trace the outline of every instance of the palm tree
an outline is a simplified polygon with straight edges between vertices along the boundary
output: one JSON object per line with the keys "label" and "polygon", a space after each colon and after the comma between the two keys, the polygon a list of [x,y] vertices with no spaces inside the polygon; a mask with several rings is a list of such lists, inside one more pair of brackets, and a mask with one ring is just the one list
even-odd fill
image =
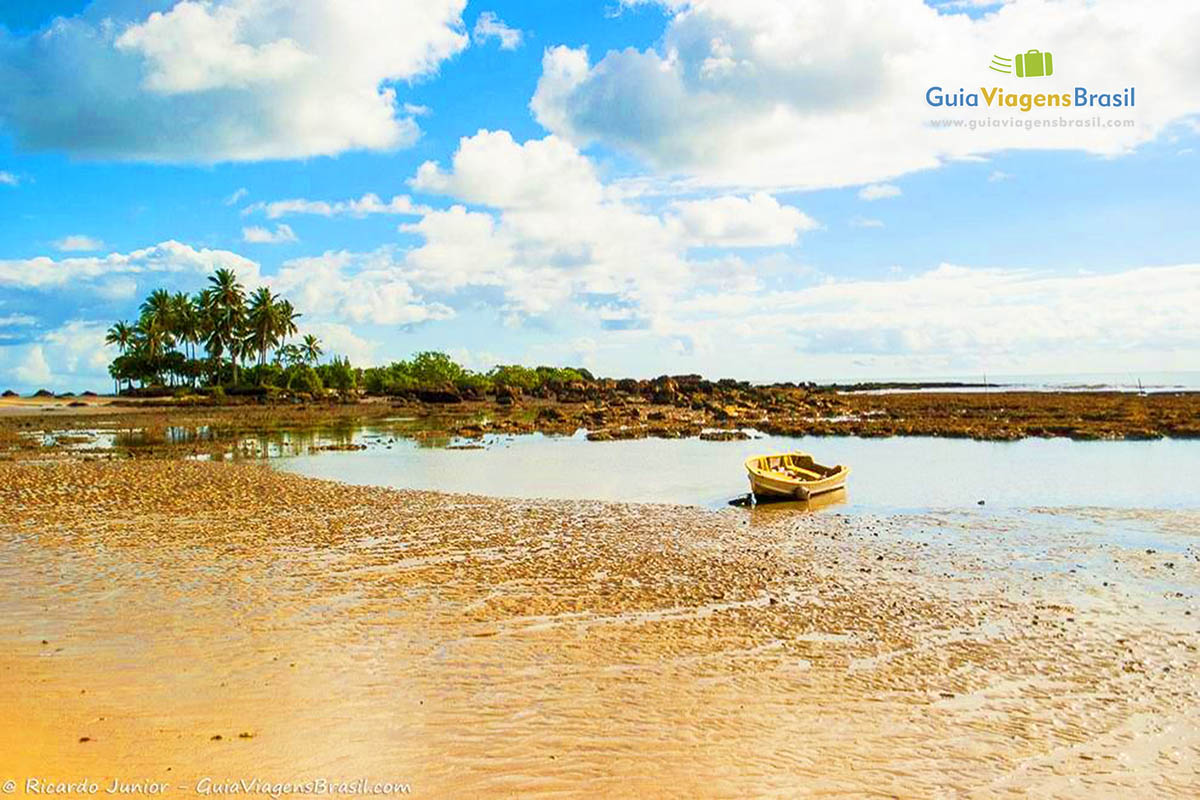
{"label": "palm tree", "polygon": [[218,317],[215,308],[215,303],[211,289],[205,289],[198,293],[197,302],[199,321],[199,339],[208,354],[211,367],[210,378],[210,384],[220,382],[221,361],[225,348],[217,323]]}
{"label": "palm tree", "polygon": [[165,331],[170,331],[173,326],[175,309],[173,299],[169,292],[161,288],[153,291],[142,304],[140,310],[143,319],[147,319],[149,323]]}
{"label": "palm tree", "polygon": [[160,359],[175,345],[174,328],[174,305],[172,297],[165,289],[157,289],[150,294],[140,307],[141,315],[135,327],[135,335],[138,346],[142,349],[153,369],[156,381],[161,382]]}
{"label": "palm tree", "polygon": [[157,382],[161,383],[161,357],[173,344],[173,339],[168,328],[159,324],[153,313],[147,313],[140,318],[134,329],[135,343],[135,349],[144,354]]}
{"label": "palm tree", "polygon": [[276,364],[282,366],[291,367],[303,362],[303,357],[301,353],[300,348],[292,344],[284,344],[276,350],[275,359]]}
{"label": "palm tree", "polygon": [[[198,377],[197,349],[202,344],[206,352],[209,385],[220,384],[225,378],[224,368],[228,363],[234,385],[240,382],[239,371],[248,360],[264,367],[272,350],[277,366],[290,368],[317,363],[324,353],[317,336],[305,335],[301,343],[293,344],[288,339],[299,334],[297,323],[300,316],[290,302],[262,286],[249,296],[233,271],[222,267],[209,276],[206,287],[195,295],[158,289],[150,293],[140,307],[140,316],[134,325],[120,320],[106,331],[105,344],[118,346],[120,354],[109,367],[120,391],[122,381],[132,381],[161,383],[164,375],[196,385]],[[264,369],[257,372],[260,383],[266,378]]]}
{"label": "palm tree", "polygon": [[[135,336],[135,328],[125,321],[118,321],[107,330],[105,338],[106,345],[113,345],[117,347],[121,355],[125,355],[134,344]],[[120,380],[114,375],[117,395],[120,393]]]}
{"label": "palm tree", "polygon": [[306,334],[303,338],[300,350],[305,362],[314,365],[323,353],[319,340],[314,334]]}
{"label": "palm tree", "polygon": [[230,357],[234,364],[234,375],[237,376],[237,371],[245,362],[249,357],[255,353],[255,347],[252,340],[249,336],[243,336],[241,337],[236,337],[232,340],[230,348]]}
{"label": "palm tree", "polygon": [[[201,320],[197,306],[189,295],[183,292],[179,292],[172,296],[171,300],[173,325],[172,329],[175,336],[184,346],[184,355],[192,362],[195,358],[195,347],[200,342],[201,328]],[[189,373],[194,374],[190,368]]]}
{"label": "palm tree", "polygon": [[258,365],[265,365],[267,350],[279,343],[282,326],[281,304],[267,287],[260,287],[251,296],[247,316],[246,344],[258,353]]}
{"label": "palm tree", "polygon": [[121,354],[126,353],[133,345],[135,333],[134,328],[125,321],[118,321],[107,330],[105,340],[106,345],[113,345],[117,346]]}
{"label": "palm tree", "polygon": [[284,299],[279,301],[278,306],[279,327],[278,331],[279,341],[280,345],[286,344],[287,340],[298,333],[298,327],[296,321],[303,315],[296,312],[290,301]]}
{"label": "palm tree", "polygon": [[225,351],[230,354],[233,382],[237,384],[240,353],[239,341],[245,317],[245,293],[234,272],[226,268],[219,268],[209,279],[210,286],[203,292],[205,316],[208,328],[205,344],[208,351],[216,360],[219,374],[220,360]]}

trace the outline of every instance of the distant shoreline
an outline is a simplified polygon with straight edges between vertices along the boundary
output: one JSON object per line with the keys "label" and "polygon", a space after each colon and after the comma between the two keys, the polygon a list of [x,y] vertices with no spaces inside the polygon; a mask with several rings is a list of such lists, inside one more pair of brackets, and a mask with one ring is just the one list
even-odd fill
{"label": "distant shoreline", "polygon": [[[800,388],[816,392],[853,393],[878,392],[967,392],[990,391],[1010,393],[1033,392],[1056,394],[1099,393],[1138,394],[1156,394],[1160,393],[1183,394],[1200,393],[1200,386],[1155,383],[1139,386],[1134,384],[1092,383],[1068,383],[939,381],[873,381],[820,383],[814,382],[798,383],[790,382],[759,383],[726,379],[714,383],[732,383],[757,389]],[[84,402],[91,400],[122,401],[153,401],[173,398],[171,391],[165,389],[159,394],[97,392],[90,390],[53,392],[46,390],[22,393],[8,390],[0,398],[0,402],[72,400]],[[696,376],[663,376],[649,381],[684,378]],[[648,379],[625,379],[646,383]],[[388,395],[360,395],[365,398]],[[220,401],[212,405],[224,405]]]}
{"label": "distant shoreline", "polygon": [[76,455],[78,440],[140,431],[135,444],[116,448],[125,454],[166,458],[225,453],[242,437],[351,428],[399,418],[412,421],[412,437],[427,441],[475,440],[489,434],[523,434],[572,435],[582,431],[593,441],[657,438],[747,438],[747,430],[782,436],[919,436],[1004,441],[1028,438],[1061,438],[1084,441],[1178,439],[1200,439],[1200,392],[1133,393],[1108,391],[1072,392],[948,389],[937,391],[878,390],[839,392],[792,386],[759,387],[735,383],[680,383],[668,378],[652,381],[568,387],[541,395],[470,398],[453,395],[377,397],[345,399],[254,396],[159,398],[9,398],[0,400],[0,459]]}

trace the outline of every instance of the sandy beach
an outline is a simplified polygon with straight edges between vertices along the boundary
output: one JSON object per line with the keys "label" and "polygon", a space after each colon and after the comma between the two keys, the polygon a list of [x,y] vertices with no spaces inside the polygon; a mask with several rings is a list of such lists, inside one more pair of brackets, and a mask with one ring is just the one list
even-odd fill
{"label": "sandy beach", "polygon": [[1200,3],[1114,0],[587,0],[571,2],[440,0],[0,0],[0,297],[0,800],[117,797],[283,800],[364,797],[700,800],[1200,800],[1200,82]]}
{"label": "sandy beach", "polygon": [[[1049,509],[1021,515],[840,516],[767,508],[713,512],[685,507],[507,500],[347,486],[278,473],[262,465],[152,460],[109,463],[0,463],[0,707],[0,779],[164,781],[175,796],[223,781],[365,780],[408,784],[413,796],[998,797],[1194,796],[1200,788],[1200,674],[1197,651],[1200,514]],[[1033,529],[1056,531],[1052,548]]]}

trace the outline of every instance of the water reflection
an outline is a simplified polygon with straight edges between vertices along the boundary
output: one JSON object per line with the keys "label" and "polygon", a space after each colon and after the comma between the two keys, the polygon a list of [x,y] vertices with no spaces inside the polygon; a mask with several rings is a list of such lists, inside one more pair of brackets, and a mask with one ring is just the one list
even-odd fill
{"label": "water reflection", "polygon": [[344,424],[312,429],[249,431],[209,426],[170,426],[37,432],[43,443],[75,451],[134,455],[162,447],[184,458],[224,460],[278,459],[281,469],[349,483],[513,497],[681,503],[719,508],[745,495],[748,488],[742,461],[761,452],[799,450],[815,453],[820,460],[854,465],[849,490],[805,504],[789,503],[762,514],[820,510],[836,504],[853,510],[890,511],[972,507],[980,503],[1012,507],[1083,505],[1123,508],[1196,508],[1200,501],[1190,480],[1200,466],[1200,444],[1181,440],[1102,442],[1075,442],[1061,439],[996,442],[934,438],[778,437],[756,434],[748,441],[702,441],[697,438],[588,442],[583,431],[572,436],[489,434],[474,438],[452,437],[447,420],[395,417],[362,426]]}
{"label": "water reflection", "polygon": [[752,522],[760,522],[766,524],[776,521],[783,515],[798,513],[811,513],[834,507],[847,505],[848,499],[847,490],[843,488],[815,496],[803,501],[788,499],[773,499],[759,498],[756,503],[750,501],[749,494],[730,500],[729,505],[749,509]]}
{"label": "water reflection", "polygon": [[746,441],[712,442],[693,439],[588,442],[581,433],[571,437],[535,435],[485,436],[477,440],[483,449],[468,450],[428,447],[429,441],[398,439],[387,449],[369,444],[360,452],[305,454],[278,462],[279,468],[311,476],[359,484],[511,497],[678,503],[722,508],[749,490],[743,460],[756,453],[798,450],[814,453],[819,460],[853,465],[849,488],[806,507],[811,512],[837,505],[853,511],[899,512],[941,508],[977,509],[981,501],[988,507],[1087,506],[1118,508],[1197,508],[1200,504],[1192,480],[1200,465],[1200,444],[1178,440],[1103,442],[1031,439],[1004,443],[916,437],[875,438],[762,436]]}

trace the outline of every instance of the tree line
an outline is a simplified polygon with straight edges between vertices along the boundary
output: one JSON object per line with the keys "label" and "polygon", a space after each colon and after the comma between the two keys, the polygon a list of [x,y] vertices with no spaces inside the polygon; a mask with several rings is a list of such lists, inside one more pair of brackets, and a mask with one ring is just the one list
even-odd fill
{"label": "tree line", "polygon": [[150,293],[140,307],[136,322],[118,321],[106,332],[106,343],[118,347],[119,354],[109,366],[109,373],[120,388],[132,389],[135,382],[142,388],[155,386],[200,388],[273,385],[291,388],[299,382],[308,391],[319,389],[315,367],[323,352],[319,339],[310,333],[294,342],[290,341],[299,334],[297,322],[300,316],[290,302],[263,286],[248,295],[232,270],[221,268],[210,275],[207,286],[195,295],[158,289]]}
{"label": "tree line", "polygon": [[140,306],[137,321],[118,321],[107,330],[106,343],[117,347],[119,354],[108,367],[119,391],[200,391],[210,393],[281,390],[317,394],[330,390],[385,395],[438,391],[480,396],[506,390],[531,393],[576,382],[594,380],[588,370],[542,366],[499,365],[483,373],[464,368],[445,353],[430,351],[385,366],[355,367],[346,358],[334,356],[321,364],[324,353],[320,340],[311,334],[300,336],[297,313],[291,303],[263,286],[248,295],[232,270],[220,268],[210,276],[204,289],[193,295],[159,289],[152,291]]}

